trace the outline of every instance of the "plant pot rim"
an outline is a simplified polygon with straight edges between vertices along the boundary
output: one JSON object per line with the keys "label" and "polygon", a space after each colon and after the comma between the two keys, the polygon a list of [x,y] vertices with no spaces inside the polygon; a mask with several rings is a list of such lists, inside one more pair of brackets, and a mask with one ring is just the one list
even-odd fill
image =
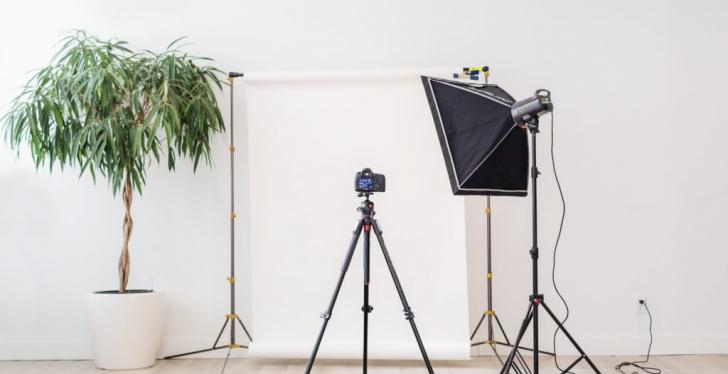
{"label": "plant pot rim", "polygon": [[117,290],[109,290],[95,291],[91,294],[98,295],[125,295],[142,294],[155,293],[155,291],[151,289],[131,289],[124,292],[126,293],[121,293]]}

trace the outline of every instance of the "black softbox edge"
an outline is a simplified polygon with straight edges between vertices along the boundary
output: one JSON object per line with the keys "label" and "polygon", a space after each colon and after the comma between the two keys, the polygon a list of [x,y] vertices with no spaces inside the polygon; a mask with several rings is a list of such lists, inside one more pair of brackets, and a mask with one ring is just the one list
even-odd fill
{"label": "black softbox edge", "polygon": [[421,76],[421,79],[425,88],[426,95],[434,122],[439,143],[446,165],[447,172],[453,194],[458,195],[460,190],[455,178],[454,166],[451,161],[449,153],[445,145],[447,141],[446,141],[444,132],[442,130],[442,125],[434,95],[430,82],[430,78],[425,76]]}
{"label": "black softbox edge", "polygon": [[482,189],[478,190],[466,189],[462,189],[457,183],[457,179],[447,146],[447,142],[440,117],[438,106],[435,100],[434,93],[430,82],[433,80],[446,82],[449,80],[429,77],[425,76],[421,76],[421,80],[423,84],[434,123],[441,151],[445,162],[452,193],[456,195],[487,196],[507,196],[524,197],[528,195],[527,190],[510,191]]}

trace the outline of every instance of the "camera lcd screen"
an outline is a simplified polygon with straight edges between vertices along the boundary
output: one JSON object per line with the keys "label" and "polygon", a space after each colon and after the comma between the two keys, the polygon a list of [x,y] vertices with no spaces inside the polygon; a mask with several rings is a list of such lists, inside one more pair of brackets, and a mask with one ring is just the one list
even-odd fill
{"label": "camera lcd screen", "polygon": [[362,177],[357,179],[357,189],[360,190],[371,190],[375,188],[375,182],[373,178]]}

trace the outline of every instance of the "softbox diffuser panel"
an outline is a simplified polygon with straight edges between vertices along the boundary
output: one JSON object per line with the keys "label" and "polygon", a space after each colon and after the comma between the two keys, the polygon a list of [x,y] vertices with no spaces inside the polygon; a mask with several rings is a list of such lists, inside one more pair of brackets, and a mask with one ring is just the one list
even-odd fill
{"label": "softbox diffuser panel", "polygon": [[517,127],[511,115],[511,106],[516,102],[509,94],[496,85],[473,84],[423,76],[422,80],[428,99],[448,173],[453,193],[457,195],[491,195],[526,196],[528,183],[528,149],[527,130]]}

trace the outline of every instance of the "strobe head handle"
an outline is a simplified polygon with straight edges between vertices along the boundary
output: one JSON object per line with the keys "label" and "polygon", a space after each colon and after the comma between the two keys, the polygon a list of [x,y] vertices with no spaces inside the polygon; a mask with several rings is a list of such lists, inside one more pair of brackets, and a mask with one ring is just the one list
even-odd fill
{"label": "strobe head handle", "polygon": [[244,76],[244,73],[234,72],[229,72],[228,75],[229,78],[233,78],[242,77]]}
{"label": "strobe head handle", "polygon": [[532,97],[516,102],[512,107],[511,112],[514,122],[518,125],[522,125],[539,117],[553,110],[553,104],[550,95],[550,91],[543,89],[538,89]]}

